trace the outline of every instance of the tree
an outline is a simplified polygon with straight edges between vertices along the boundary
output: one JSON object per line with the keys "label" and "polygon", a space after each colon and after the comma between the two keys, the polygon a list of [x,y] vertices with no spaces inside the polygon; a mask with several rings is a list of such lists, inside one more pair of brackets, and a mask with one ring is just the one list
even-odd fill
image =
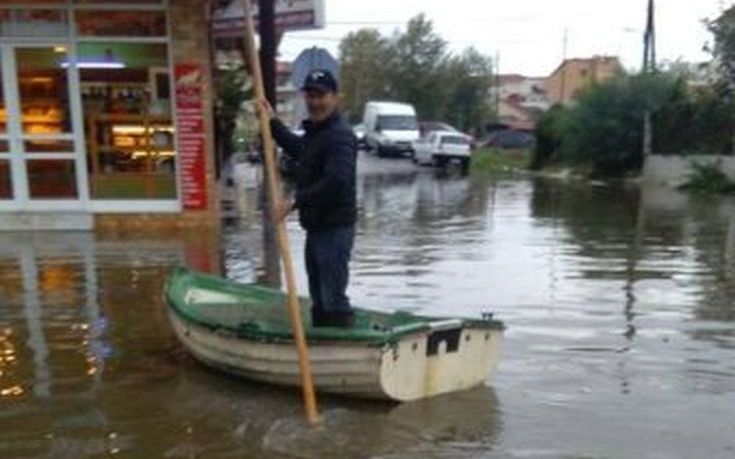
{"label": "tree", "polygon": [[562,145],[564,133],[566,132],[566,124],[569,113],[569,109],[560,104],[556,104],[546,112],[542,114],[535,128],[536,144],[530,166],[531,170],[539,170],[558,159],[556,156],[559,152]]}
{"label": "tree", "polygon": [[447,43],[434,31],[433,23],[422,14],[409,21],[406,32],[393,37],[392,43],[394,50],[391,56],[393,60],[388,67],[388,73],[391,84],[392,94],[405,101],[414,105],[422,118],[427,119],[440,119],[445,112],[450,91],[443,77],[448,59],[447,52]]}
{"label": "tree", "polygon": [[471,47],[459,56],[449,53],[447,44],[434,30],[433,24],[422,14],[409,21],[405,32],[397,32],[387,39],[374,29],[363,29],[348,35],[340,44],[340,56],[342,67],[343,104],[353,120],[359,119],[368,100],[390,99],[414,104],[421,120],[441,120],[450,122],[467,131],[481,128],[490,117],[489,92],[492,81],[492,61]]}
{"label": "tree", "polygon": [[392,49],[387,40],[375,29],[363,29],[349,34],[342,41],[340,45],[341,75],[341,90],[343,97],[343,106],[350,118],[354,121],[358,120],[362,115],[366,102],[371,99],[387,97],[389,93],[389,84],[385,70],[380,64],[392,53]]}
{"label": "tree", "polygon": [[215,75],[216,99],[215,107],[216,115],[217,140],[219,153],[218,158],[225,164],[234,151],[234,135],[237,117],[242,113],[242,104],[251,97],[248,86],[249,80],[243,67],[218,70]]}
{"label": "tree", "polygon": [[467,48],[462,55],[451,59],[447,66],[448,77],[446,83],[451,90],[448,103],[445,107],[443,117],[457,127],[464,131],[469,131],[481,128],[491,118],[491,111],[489,94],[492,86],[493,76],[492,61],[473,48]]}
{"label": "tree", "polygon": [[640,120],[645,112],[652,112],[653,132],[653,151],[658,154],[729,154],[732,150],[732,129],[735,119],[731,103],[721,97],[710,87],[691,88],[689,82],[677,74],[658,73],[622,77],[588,87],[582,94],[575,105],[569,108],[556,107],[542,117],[537,127],[537,144],[532,167],[540,168],[555,160],[574,165],[590,165],[594,175],[610,177],[638,171],[643,164],[642,143],[643,131]]}
{"label": "tree", "polygon": [[715,59],[720,71],[721,79],[719,89],[725,92],[730,98],[735,92],[735,5],[726,10],[717,19],[705,21],[705,25],[713,35],[714,43],[709,49]]}
{"label": "tree", "polygon": [[562,138],[561,153],[562,159],[569,162],[591,164],[594,174],[604,176],[618,176],[630,171],[639,170],[643,162],[642,146],[643,132],[640,121],[646,111],[653,113],[655,138],[664,138],[668,133],[655,123],[656,117],[675,92],[674,83],[666,74],[642,74],[634,76],[617,78],[601,84],[591,86],[581,95],[576,106],[570,111]]}

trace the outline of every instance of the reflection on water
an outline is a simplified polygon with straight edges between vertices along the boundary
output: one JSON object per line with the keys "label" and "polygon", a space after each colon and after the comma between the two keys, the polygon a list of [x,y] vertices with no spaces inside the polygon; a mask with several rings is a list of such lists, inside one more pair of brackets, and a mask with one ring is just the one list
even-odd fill
{"label": "reflection on water", "polygon": [[[106,236],[82,233],[0,235],[0,458],[164,457],[169,458],[373,457],[394,458],[734,457],[735,443],[731,434],[735,401],[735,204],[731,201],[694,201],[667,191],[621,186],[593,186],[527,178],[488,180],[442,177],[389,163],[369,163],[359,178],[360,219],[350,295],[356,303],[378,309],[408,309],[434,314],[478,315],[491,309],[509,324],[501,367],[490,385],[473,391],[398,406],[331,398],[321,400],[326,423],[315,431],[302,425],[298,393],[229,378],[201,367],[181,350],[167,325],[160,287],[170,267],[184,262],[246,282],[265,278],[257,189],[241,189],[240,218],[228,222],[222,236],[197,234]],[[303,236],[294,219],[288,221],[295,252],[302,250]],[[296,257],[300,287],[306,286],[301,257]]]}

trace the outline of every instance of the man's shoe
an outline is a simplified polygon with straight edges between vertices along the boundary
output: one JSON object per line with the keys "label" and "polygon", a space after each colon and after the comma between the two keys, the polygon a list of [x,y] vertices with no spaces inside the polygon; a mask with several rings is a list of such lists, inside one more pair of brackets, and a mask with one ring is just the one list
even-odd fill
{"label": "man's shoe", "polygon": [[312,309],[312,325],[315,327],[327,327],[346,328],[350,328],[354,326],[354,314],[351,312],[338,312],[319,310],[319,311]]}
{"label": "man's shoe", "polygon": [[324,322],[324,318],[326,313],[321,307],[312,307],[311,310],[311,314],[312,326],[316,327],[321,325],[319,325],[319,324]]}

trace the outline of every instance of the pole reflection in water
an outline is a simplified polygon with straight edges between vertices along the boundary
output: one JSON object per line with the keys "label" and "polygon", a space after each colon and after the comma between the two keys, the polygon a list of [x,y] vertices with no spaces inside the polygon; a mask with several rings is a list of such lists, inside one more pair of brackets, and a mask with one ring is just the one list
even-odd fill
{"label": "pole reflection in water", "polygon": [[728,233],[724,252],[725,256],[726,268],[728,273],[728,277],[733,278],[733,271],[735,271],[735,213],[730,218],[728,226]]}
{"label": "pole reflection in water", "polygon": [[49,353],[43,330],[39,295],[38,274],[34,255],[29,246],[21,247],[20,260],[25,296],[23,309],[26,322],[28,337],[26,344],[30,349],[33,356],[33,393],[36,397],[45,398],[50,396],[50,374],[47,361]]}

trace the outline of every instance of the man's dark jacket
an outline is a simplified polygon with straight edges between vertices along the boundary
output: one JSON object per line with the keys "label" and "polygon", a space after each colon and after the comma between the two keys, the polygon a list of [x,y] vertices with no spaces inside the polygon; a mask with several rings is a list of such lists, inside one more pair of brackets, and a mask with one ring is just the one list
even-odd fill
{"label": "man's dark jacket", "polygon": [[296,177],[297,186],[295,206],[299,211],[300,221],[303,228],[309,231],[318,231],[337,227],[354,225],[357,219],[356,196],[356,169],[357,141],[352,129],[337,111],[323,122],[317,124],[310,121],[304,121],[303,126],[305,132],[304,136],[295,135],[276,118],[270,123],[276,140],[286,153],[297,160]]}

